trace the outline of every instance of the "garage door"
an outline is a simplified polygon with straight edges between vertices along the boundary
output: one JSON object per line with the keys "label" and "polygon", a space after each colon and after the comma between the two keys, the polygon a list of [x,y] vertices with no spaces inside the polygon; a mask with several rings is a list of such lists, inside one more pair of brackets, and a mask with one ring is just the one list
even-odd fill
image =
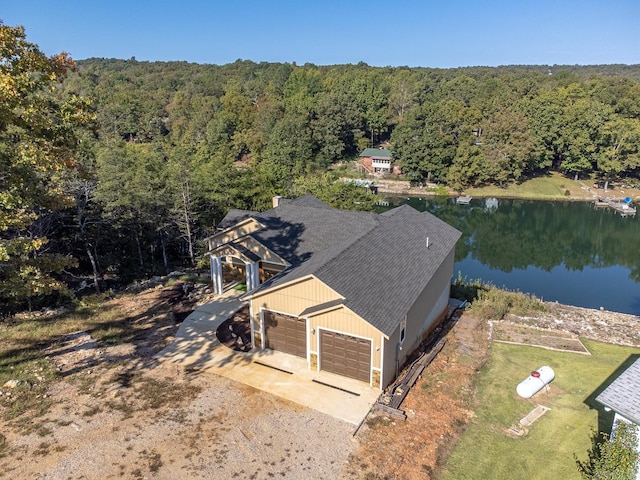
{"label": "garage door", "polygon": [[307,351],[306,340],[306,323],[305,319],[264,310],[263,313],[266,341],[266,347],[271,349],[306,358]]}
{"label": "garage door", "polygon": [[321,370],[327,371],[349,377],[369,383],[370,379],[371,361],[371,341],[339,333],[321,330],[320,352]]}

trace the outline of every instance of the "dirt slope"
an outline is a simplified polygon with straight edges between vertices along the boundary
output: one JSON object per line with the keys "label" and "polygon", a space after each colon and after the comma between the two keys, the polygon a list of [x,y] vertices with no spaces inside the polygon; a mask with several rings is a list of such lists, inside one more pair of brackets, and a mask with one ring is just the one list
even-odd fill
{"label": "dirt slope", "polygon": [[349,477],[372,479],[432,479],[439,465],[443,462],[467,423],[474,416],[474,377],[477,371],[488,359],[488,336],[485,322],[465,312],[447,335],[448,341],[443,350],[423,372],[422,376],[409,393],[402,406],[408,415],[406,422],[391,420],[382,415],[372,417],[367,421],[368,428],[362,434],[362,442],[359,450],[351,457],[348,472]]}

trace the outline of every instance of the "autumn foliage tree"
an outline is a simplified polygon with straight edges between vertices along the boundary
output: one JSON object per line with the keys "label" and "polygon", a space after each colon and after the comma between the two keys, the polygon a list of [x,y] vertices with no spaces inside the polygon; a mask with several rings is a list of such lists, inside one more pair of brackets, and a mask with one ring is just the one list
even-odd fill
{"label": "autumn foliage tree", "polygon": [[55,278],[55,274],[74,262],[70,256],[47,253],[47,239],[44,235],[47,216],[67,203],[62,187],[65,175],[74,165],[75,129],[88,120],[83,99],[72,96],[63,101],[55,95],[56,88],[74,66],[73,61],[64,53],[51,57],[46,56],[36,45],[27,41],[23,27],[11,27],[0,23],[0,311],[7,314],[26,304],[30,307],[33,299],[66,288]]}

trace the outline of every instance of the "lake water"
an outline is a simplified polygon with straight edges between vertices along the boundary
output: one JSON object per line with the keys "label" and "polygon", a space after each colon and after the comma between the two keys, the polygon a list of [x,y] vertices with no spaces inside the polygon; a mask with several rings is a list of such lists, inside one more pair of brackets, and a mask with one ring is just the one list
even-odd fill
{"label": "lake water", "polygon": [[586,202],[550,202],[519,200],[473,199],[469,205],[457,205],[454,199],[436,199],[384,197],[391,207],[406,203],[421,211],[428,211],[454,226],[463,233],[456,250],[455,277],[459,273],[468,280],[479,279],[507,289],[532,293],[543,300],[591,308],[597,308],[640,315],[640,217],[623,217],[609,209],[597,208]]}

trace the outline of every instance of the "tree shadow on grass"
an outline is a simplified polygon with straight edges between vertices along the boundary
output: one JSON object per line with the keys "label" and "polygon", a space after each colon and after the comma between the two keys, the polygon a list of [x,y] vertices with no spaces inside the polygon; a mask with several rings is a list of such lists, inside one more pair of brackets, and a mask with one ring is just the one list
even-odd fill
{"label": "tree shadow on grass", "polygon": [[[155,301],[150,302],[149,306],[135,315],[119,316],[118,308],[105,302],[97,309],[81,309],[52,316],[25,320],[26,325],[14,322],[6,328],[31,329],[31,334],[17,332],[13,339],[10,334],[6,336],[4,344],[0,344],[0,379],[10,376],[27,375],[21,371],[29,368],[29,364],[39,359],[47,359],[58,365],[58,359],[76,352],[84,353],[84,361],[75,362],[73,368],[65,369],[60,366],[58,376],[67,377],[105,361],[116,362],[134,357],[149,358],[166,346],[165,340],[175,334],[181,322],[193,309],[182,300],[186,293],[181,284],[177,284],[172,288],[164,290]],[[110,347],[130,343],[133,347],[132,352],[122,355],[110,356],[104,352]],[[83,341],[77,341],[81,333],[87,338]],[[65,315],[73,318],[69,323],[65,322]],[[72,332],[74,328],[82,331]],[[81,317],[75,321],[73,317]],[[86,320],[81,319],[86,315]]]}

